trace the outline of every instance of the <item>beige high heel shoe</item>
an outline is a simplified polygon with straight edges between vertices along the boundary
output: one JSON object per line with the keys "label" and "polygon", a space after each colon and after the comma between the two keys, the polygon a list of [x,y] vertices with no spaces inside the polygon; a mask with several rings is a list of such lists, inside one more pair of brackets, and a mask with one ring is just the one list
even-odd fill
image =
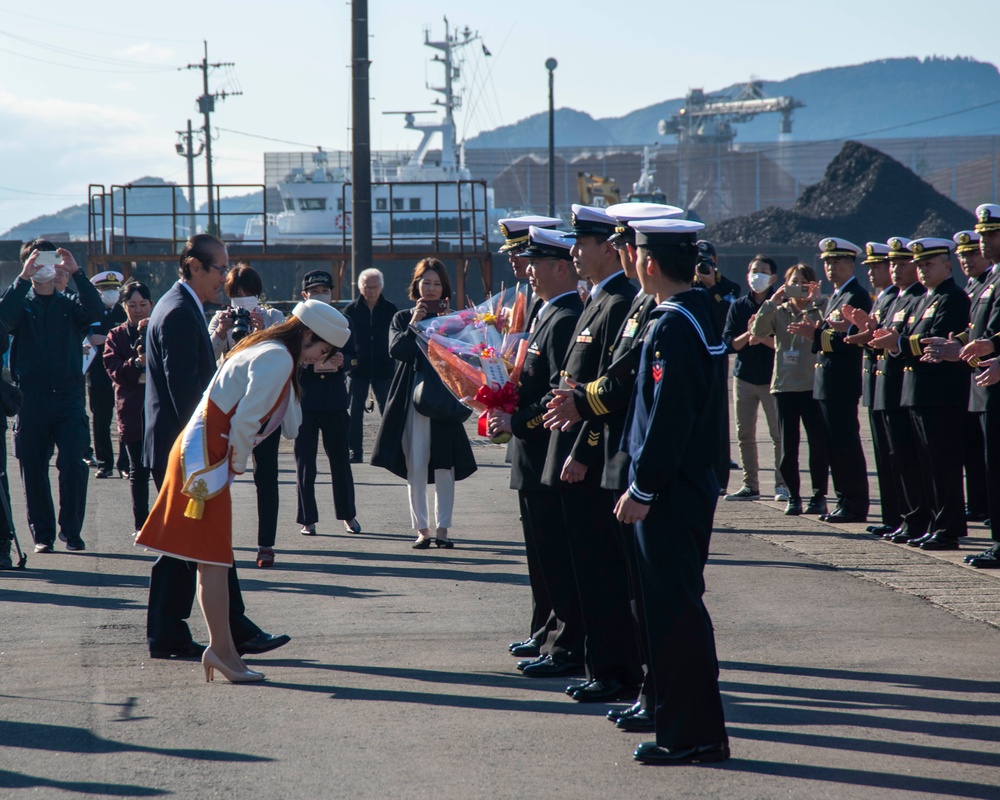
{"label": "beige high heel shoe", "polygon": [[265,677],[263,673],[248,669],[244,671],[232,671],[211,648],[206,648],[202,657],[202,662],[205,672],[206,683],[213,680],[213,670],[219,670],[227,680],[234,683],[263,681]]}

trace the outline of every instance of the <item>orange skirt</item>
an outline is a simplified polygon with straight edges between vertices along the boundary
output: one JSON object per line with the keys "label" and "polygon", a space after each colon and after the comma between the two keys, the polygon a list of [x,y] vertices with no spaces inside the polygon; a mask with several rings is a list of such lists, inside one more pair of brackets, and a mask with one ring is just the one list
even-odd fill
{"label": "orange skirt", "polygon": [[[206,502],[202,519],[191,519],[184,515],[189,498],[181,492],[184,483],[181,465],[181,452],[183,436],[179,435],[172,446],[165,478],[156,501],[134,544],[151,551],[185,560],[228,567],[233,565],[232,532],[232,502],[229,486]],[[206,436],[209,459],[207,463],[214,464],[228,456],[230,418],[209,399],[206,412]]]}

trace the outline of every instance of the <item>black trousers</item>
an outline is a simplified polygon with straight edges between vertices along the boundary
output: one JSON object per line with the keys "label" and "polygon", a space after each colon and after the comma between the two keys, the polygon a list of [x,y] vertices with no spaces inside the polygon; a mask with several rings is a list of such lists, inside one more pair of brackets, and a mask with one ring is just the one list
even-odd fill
{"label": "black trousers", "polygon": [[988,494],[985,452],[986,448],[980,412],[965,412],[963,422],[963,459],[965,475],[966,502],[968,513],[978,515],[989,515],[989,499]]}
{"label": "black trousers", "polygon": [[557,660],[584,664],[585,631],[564,514],[561,493],[551,488],[542,491],[525,493],[536,555],[550,604],[557,621],[555,631],[550,631],[542,646],[544,652]]}
{"label": "black trousers", "polygon": [[8,516],[8,512],[11,508],[8,476],[7,471],[8,461],[6,432],[7,428],[6,419],[0,416],[0,423],[3,427],[0,431],[0,489],[3,493],[6,503],[0,503],[0,562],[8,556],[14,528],[12,519]]}
{"label": "black trousers", "polygon": [[392,377],[372,379],[370,376],[353,373],[349,375],[350,411],[349,450],[358,458],[363,457],[363,431],[365,408],[369,392],[369,386],[373,390],[380,412],[383,413],[392,381]]}
{"label": "black trousers", "polygon": [[985,455],[988,503],[992,531],[991,536],[994,542],[1000,543],[1000,411],[988,411],[977,413],[981,427],[985,444]]}
{"label": "black trousers", "polygon": [[344,410],[318,412],[303,410],[303,418],[294,447],[297,471],[297,493],[298,499],[297,522],[302,525],[315,524],[320,519],[315,498],[316,462],[319,436],[322,432],[323,444],[330,466],[335,513],[338,520],[351,520],[356,517],[355,492],[348,445],[348,412]]}
{"label": "black trousers", "polygon": [[131,470],[130,465],[130,458],[127,451],[127,447],[123,440],[119,437],[119,454],[117,460],[117,468],[119,473],[130,474]]}
{"label": "black trousers", "polygon": [[877,478],[879,490],[882,524],[897,529],[902,522],[903,495],[899,481],[899,473],[892,468],[891,447],[889,441],[888,424],[885,411],[876,411],[869,408],[869,422],[872,433]]}
{"label": "black trousers", "polygon": [[915,539],[927,533],[930,524],[929,497],[925,492],[924,478],[922,474],[920,452],[909,408],[884,410],[889,437],[890,455],[893,472],[897,473],[902,500],[900,529]]}
{"label": "black trousers", "polygon": [[651,671],[656,689],[655,722],[657,744],[663,747],[688,747],[720,742],[727,738],[719,682],[719,668],[711,619],[703,601],[705,587],[703,574],[708,552],[718,491],[712,470],[706,468],[696,472],[686,471],[657,496],[650,508],[646,519],[636,523],[636,541],[645,609]]}
{"label": "black trousers", "polygon": [[557,631],[558,619],[554,611],[539,553],[535,532],[536,525],[542,530],[554,523],[561,524],[561,507],[558,495],[551,490],[517,490],[532,600],[532,612],[529,627],[530,637],[538,639],[545,648],[544,654],[549,654],[547,639]]}
{"label": "black trousers", "polygon": [[866,462],[861,443],[858,413],[858,399],[848,400],[819,400],[825,430],[832,481],[838,501],[837,506],[850,514],[865,516],[869,509],[869,495]]}
{"label": "black trousers", "polygon": [[[649,644],[647,635],[646,614],[643,595],[635,526],[631,524],[618,523],[617,529],[626,558],[628,573],[630,608],[632,615],[643,678],[639,694],[638,701],[643,709],[653,712],[656,700],[655,685],[651,674]],[[614,493],[620,496],[623,490]]]}
{"label": "black trousers", "polygon": [[24,391],[23,403],[15,425],[13,438],[15,455],[18,459],[25,491],[28,521],[35,543],[53,545],[56,537],[56,520],[49,476],[49,463],[54,452],[58,448],[56,464],[59,475],[59,529],[70,543],[80,540],[85,513],[89,474],[83,459],[88,441],[83,385],[76,389],[58,392],[28,389]]}
{"label": "black trousers", "polygon": [[956,424],[966,412],[962,409],[934,407],[916,407],[910,409],[912,425],[919,448],[919,454],[925,497],[929,499],[930,525],[928,531],[941,538],[956,539],[967,535],[967,529],[962,471],[963,467],[963,441],[960,428],[956,431]]}
{"label": "black trousers", "polygon": [[99,463],[100,468],[110,470],[116,467],[111,434],[111,426],[113,422],[115,405],[113,385],[109,382],[95,381],[89,387],[89,406],[91,411],[93,442],[95,458]]}
{"label": "black trousers", "polygon": [[779,469],[792,499],[801,499],[801,486],[799,460],[801,434],[800,425],[805,428],[809,451],[809,468],[813,495],[825,496],[828,492],[829,468],[826,439],[819,404],[813,397],[811,391],[799,392],[780,392],[775,394],[782,447],[782,453]]}
{"label": "black trousers", "polygon": [[[147,619],[147,643],[150,650],[172,650],[182,648],[193,640],[186,620],[191,616],[196,591],[197,563],[162,555],[154,563],[151,573]],[[245,610],[235,565],[228,570],[229,612],[230,628],[234,643],[241,644],[261,633],[261,629],[246,617]],[[165,473],[153,469],[154,482],[158,490],[162,485]]]}
{"label": "black trousers", "polygon": [[278,455],[281,433],[280,427],[253,448],[253,475],[256,492],[258,519],[257,547],[273,547],[275,543],[279,508]]}
{"label": "black trousers", "polygon": [[627,685],[640,683],[642,675],[639,653],[630,608],[626,558],[617,532],[613,509],[617,498],[600,486],[601,471],[592,467],[588,469],[584,480],[561,490],[561,499],[585,633],[585,655],[588,679],[616,679]]}
{"label": "black trousers", "polygon": [[139,440],[134,442],[129,442],[124,445],[128,454],[129,466],[129,480],[134,522],[136,531],[140,530],[149,514],[149,490],[150,470],[142,464],[143,441]]}

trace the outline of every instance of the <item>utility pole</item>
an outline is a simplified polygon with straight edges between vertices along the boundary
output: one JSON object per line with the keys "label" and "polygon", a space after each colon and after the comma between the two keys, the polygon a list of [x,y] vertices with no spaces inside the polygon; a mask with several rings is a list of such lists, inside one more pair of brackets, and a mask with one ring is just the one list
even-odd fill
{"label": "utility pole", "polygon": [[187,159],[188,185],[189,222],[188,238],[196,233],[196,214],[194,180],[194,159],[200,155],[205,150],[205,142],[200,142],[196,153],[194,149],[192,124],[189,118],[186,131],[177,131],[179,139],[175,146],[178,154]]}
{"label": "utility pole", "polygon": [[207,41],[204,41],[204,57],[200,63],[187,65],[186,69],[197,69],[202,71],[203,85],[203,93],[198,99],[199,110],[203,116],[204,147],[206,159],[206,171],[208,203],[208,223],[205,231],[214,235],[218,235],[218,228],[216,224],[212,170],[211,138],[210,115],[215,109],[215,98],[224,99],[228,96],[243,94],[239,91],[229,92],[223,91],[210,94],[209,87],[209,69],[216,68],[234,66],[234,62],[226,62],[208,63]]}
{"label": "utility pole", "polygon": [[367,0],[352,0],[352,153],[351,268],[352,296],[359,272],[372,266],[371,169],[370,140],[368,30]]}
{"label": "utility pole", "polygon": [[548,98],[549,102],[548,121],[548,190],[549,196],[547,212],[549,217],[553,217],[555,208],[555,184],[554,173],[555,169],[554,158],[554,71],[558,65],[556,58],[548,58],[545,63],[548,74]]}

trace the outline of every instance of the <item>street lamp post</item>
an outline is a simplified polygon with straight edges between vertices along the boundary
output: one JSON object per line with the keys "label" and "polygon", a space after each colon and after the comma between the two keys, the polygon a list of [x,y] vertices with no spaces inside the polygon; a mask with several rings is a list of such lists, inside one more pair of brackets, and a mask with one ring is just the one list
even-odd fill
{"label": "street lamp post", "polygon": [[553,218],[555,209],[554,196],[555,187],[554,162],[554,71],[557,66],[556,58],[548,58],[545,63],[549,78],[548,82],[549,94],[548,139],[548,215]]}

